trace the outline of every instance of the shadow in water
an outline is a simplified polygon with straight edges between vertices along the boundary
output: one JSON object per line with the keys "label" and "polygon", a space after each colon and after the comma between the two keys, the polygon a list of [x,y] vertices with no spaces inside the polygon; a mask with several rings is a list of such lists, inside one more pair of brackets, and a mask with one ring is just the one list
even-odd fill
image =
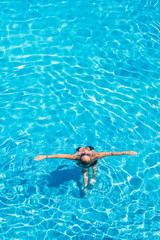
{"label": "shadow in water", "polygon": [[48,187],[54,187],[58,188],[59,186],[65,182],[67,182],[71,180],[73,180],[78,183],[77,184],[78,187],[81,191],[82,185],[80,182],[80,178],[82,173],[81,174],[81,169],[77,167],[73,169],[63,169],[64,167],[66,168],[67,166],[68,165],[63,165],[59,167],[54,171],[50,173],[50,176],[47,176],[48,183]]}

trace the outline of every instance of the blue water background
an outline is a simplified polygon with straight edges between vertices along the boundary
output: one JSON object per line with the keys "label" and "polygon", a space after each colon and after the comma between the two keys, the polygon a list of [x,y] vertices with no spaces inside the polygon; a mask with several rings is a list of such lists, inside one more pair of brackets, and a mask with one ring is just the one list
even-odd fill
{"label": "blue water background", "polygon": [[[159,161],[160,157],[160,101],[160,4],[159,0],[135,1],[103,1],[76,0],[72,1],[31,0],[2,1],[0,3],[0,115],[0,193],[0,229],[1,239],[53,239],[76,240],[83,239],[87,240],[128,239],[160,239],[160,165]],[[95,188],[89,190],[87,198],[83,198],[82,170],[72,161],[61,159],[49,159],[38,162],[33,161],[34,157],[41,154],[74,153],[76,147],[93,145],[97,151],[118,151],[133,150],[138,152],[138,156],[120,156],[104,158],[99,163],[99,168]]]}

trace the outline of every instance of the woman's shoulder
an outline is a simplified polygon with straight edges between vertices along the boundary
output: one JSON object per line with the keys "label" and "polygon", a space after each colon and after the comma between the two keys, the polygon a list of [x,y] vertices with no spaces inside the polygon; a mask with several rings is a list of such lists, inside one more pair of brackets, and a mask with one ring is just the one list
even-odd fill
{"label": "woman's shoulder", "polygon": [[91,155],[92,158],[95,159],[97,158],[98,154],[98,153],[92,150]]}

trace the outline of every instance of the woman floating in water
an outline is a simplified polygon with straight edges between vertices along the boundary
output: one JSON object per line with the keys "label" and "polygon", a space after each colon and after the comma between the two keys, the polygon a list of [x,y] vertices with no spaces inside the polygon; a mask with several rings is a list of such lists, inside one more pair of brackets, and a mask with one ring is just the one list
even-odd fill
{"label": "woman floating in water", "polygon": [[35,160],[39,161],[44,159],[47,158],[61,158],[74,160],[78,161],[77,164],[78,165],[83,168],[82,169],[83,174],[84,190],[86,193],[87,189],[89,175],[89,168],[93,167],[92,168],[93,172],[93,176],[90,182],[91,185],[94,185],[96,182],[97,164],[100,158],[106,157],[108,156],[127,155],[133,155],[137,154],[136,152],[132,151],[114,152],[95,152],[94,147],[88,146],[86,148],[82,147],[77,148],[75,153],[73,154],[65,154],[47,155],[42,155],[35,157]]}

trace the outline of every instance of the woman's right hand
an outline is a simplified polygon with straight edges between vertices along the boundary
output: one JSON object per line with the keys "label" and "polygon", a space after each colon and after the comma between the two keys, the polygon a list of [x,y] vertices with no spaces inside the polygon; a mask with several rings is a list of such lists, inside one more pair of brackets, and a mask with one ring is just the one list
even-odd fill
{"label": "woman's right hand", "polygon": [[47,158],[47,155],[40,155],[36,157],[35,156],[34,160],[39,161],[44,159]]}
{"label": "woman's right hand", "polygon": [[138,153],[133,151],[128,151],[127,154],[130,155],[136,155]]}

